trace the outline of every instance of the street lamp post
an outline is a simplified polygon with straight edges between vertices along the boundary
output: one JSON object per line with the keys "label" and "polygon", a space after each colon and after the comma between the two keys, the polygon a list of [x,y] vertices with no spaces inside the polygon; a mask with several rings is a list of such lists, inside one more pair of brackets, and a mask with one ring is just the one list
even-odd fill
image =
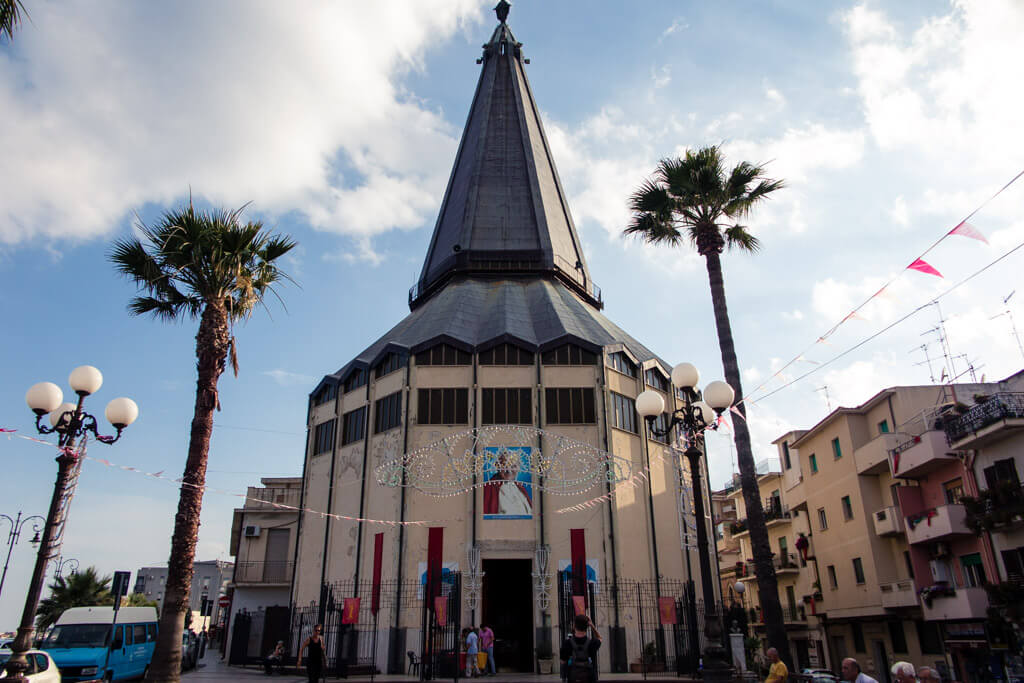
{"label": "street lamp post", "polygon": [[7,543],[9,547],[2,573],[0,576],[0,594],[1,596],[13,548],[19,540],[21,531],[26,523],[33,520],[33,525],[34,535],[30,542],[35,548],[40,542],[40,533],[42,529],[38,523],[46,521],[41,515],[33,515],[28,517],[22,518],[22,512],[18,511],[15,520],[5,514],[0,514],[0,518],[6,519],[10,523],[11,527]]}
{"label": "street lamp post", "polygon": [[[116,436],[106,436],[98,434],[96,418],[83,410],[84,399],[98,390],[102,384],[102,373],[92,366],[80,366],[70,373],[69,384],[78,397],[77,404],[63,402],[63,391],[56,385],[47,381],[33,385],[26,394],[26,403],[35,414],[37,431],[42,434],[56,433],[58,437],[58,473],[44,526],[43,533],[16,638],[11,646],[12,654],[6,665],[8,680],[27,683],[24,673],[28,665],[25,655],[32,645],[36,612],[44,582],[46,567],[59,547],[60,536],[66,523],[68,486],[81,456],[75,449],[76,441],[90,432],[102,443],[112,444],[119,439],[124,428],[134,422],[138,415],[138,406],[130,398],[115,398],[106,406],[105,415],[116,430]],[[42,419],[49,414],[50,427],[44,425]]]}
{"label": "street lamp post", "polygon": [[54,578],[61,578],[64,567],[68,567],[71,574],[72,575],[76,574],[79,568],[79,561],[74,558],[63,558],[63,556],[59,556],[56,562],[56,566],[54,574]]}
{"label": "street lamp post", "polygon": [[683,428],[686,446],[685,454],[690,466],[696,522],[697,544],[701,573],[704,608],[704,626],[705,646],[703,652],[703,678],[710,683],[731,680],[733,671],[725,652],[721,616],[718,612],[712,580],[704,498],[700,464],[701,453],[696,441],[703,436],[704,429],[717,429],[716,417],[731,406],[735,395],[733,390],[726,382],[713,381],[704,389],[704,400],[697,400],[696,389],[699,379],[699,371],[690,363],[681,363],[672,370],[672,383],[682,391],[685,406],[671,413],[671,421],[662,429],[655,427],[655,420],[666,412],[664,400],[658,392],[651,390],[643,391],[636,400],[636,410],[646,421],[651,432],[658,436],[668,436],[676,426]]}

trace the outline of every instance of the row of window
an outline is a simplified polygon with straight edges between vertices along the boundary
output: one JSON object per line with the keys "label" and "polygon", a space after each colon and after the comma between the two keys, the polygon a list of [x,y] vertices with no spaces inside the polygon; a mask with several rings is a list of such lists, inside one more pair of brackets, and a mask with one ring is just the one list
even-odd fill
{"label": "row of window", "polygon": [[[479,353],[479,364],[489,366],[527,366],[534,364],[534,353],[513,344],[503,343]],[[438,344],[415,355],[416,365],[421,366],[455,366],[470,365],[472,357],[470,353],[447,344]],[[573,344],[566,344],[542,353],[542,365],[569,366],[596,365],[598,361],[598,354]],[[389,352],[373,369],[375,378],[379,379],[405,366],[408,362],[405,356],[396,352]],[[609,366],[616,371],[634,378],[638,377],[638,367],[623,351],[609,354]],[[343,385],[345,394],[367,384],[368,374],[365,369],[354,370],[346,379]],[[665,393],[669,390],[668,382],[657,370],[649,369],[644,372],[645,383]],[[337,397],[337,385],[327,385],[314,398],[314,405],[320,405]]]}
{"label": "row of window", "polygon": [[[914,623],[916,627],[918,641],[922,654],[936,654],[940,655],[944,653],[943,642],[938,622],[929,622],[917,619]],[[894,653],[908,653],[909,649],[902,620],[892,620],[887,622],[891,645]],[[856,653],[867,653],[867,646],[862,624],[858,622],[851,622],[850,626],[852,632],[853,648]],[[847,655],[845,637],[841,634],[835,634],[832,638],[837,657],[841,657],[845,659]]]}
{"label": "row of window", "polygon": [[[481,393],[481,424],[533,424],[532,390],[527,388],[484,388]],[[595,390],[591,388],[546,388],[545,393],[545,418],[547,424],[596,424]],[[461,388],[418,389],[418,424],[468,424],[468,389]],[[634,398],[611,392],[611,424],[618,429],[638,434],[638,419]],[[375,402],[374,434],[381,433],[399,425],[401,417],[401,392],[395,392]],[[342,415],[342,446],[364,439],[366,426],[366,406]],[[316,425],[314,436],[314,455],[333,449],[335,419]],[[663,412],[647,428],[647,438],[663,443],[667,443],[668,435],[655,435],[654,430],[666,432],[671,417]],[[852,507],[848,496],[842,500],[849,511],[848,519],[852,518]],[[824,508],[819,510],[820,520],[825,524]]]}

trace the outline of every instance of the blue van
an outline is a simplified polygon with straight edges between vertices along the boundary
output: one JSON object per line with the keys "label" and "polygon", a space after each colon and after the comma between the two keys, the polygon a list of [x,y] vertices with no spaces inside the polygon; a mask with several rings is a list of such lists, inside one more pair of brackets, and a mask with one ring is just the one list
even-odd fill
{"label": "blue van", "polygon": [[63,613],[41,646],[54,660],[61,672],[62,680],[70,683],[101,678],[110,681],[139,678],[146,674],[155,648],[157,632],[157,611],[155,607],[121,607],[115,617],[112,606],[72,607]]}

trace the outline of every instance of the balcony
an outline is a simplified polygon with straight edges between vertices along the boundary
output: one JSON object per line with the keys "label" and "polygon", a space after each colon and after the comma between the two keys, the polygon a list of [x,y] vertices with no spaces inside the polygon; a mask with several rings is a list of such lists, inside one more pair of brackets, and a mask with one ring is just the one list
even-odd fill
{"label": "balcony", "polygon": [[773,564],[777,575],[782,574],[794,574],[799,573],[799,568],[796,554],[792,553],[788,553],[785,557],[777,554],[773,557]]}
{"label": "balcony", "polygon": [[932,429],[920,435],[908,438],[899,444],[890,452],[889,461],[892,475],[896,477],[916,479],[949,463],[957,461],[957,457],[948,446],[944,432]]}
{"label": "balcony", "polygon": [[271,487],[248,487],[247,498],[244,506],[246,510],[264,510],[268,511],[279,510],[287,512],[296,512],[293,508],[298,508],[300,501],[301,490],[297,488]]}
{"label": "balcony", "polygon": [[893,609],[918,607],[918,597],[915,590],[914,582],[910,579],[900,581],[880,584],[881,600],[883,608]]}
{"label": "balcony", "polygon": [[797,606],[782,606],[784,622],[794,624],[805,624],[807,620],[805,608],[801,605]]}
{"label": "balcony", "polygon": [[969,528],[979,534],[983,530],[991,532],[1007,532],[1024,527],[1024,487],[1019,483],[1011,481],[999,481],[996,487],[980,491],[978,497],[965,497],[960,500],[967,511],[966,523]]}
{"label": "balcony", "polygon": [[966,525],[966,511],[964,506],[959,504],[951,504],[936,507],[906,518],[908,543],[915,544],[939,540],[950,536],[967,535],[974,535]]}
{"label": "balcony", "polygon": [[903,521],[897,508],[893,506],[888,506],[875,512],[873,516],[876,535],[881,536],[899,535],[904,533],[904,528]]}
{"label": "balcony", "polygon": [[957,417],[946,417],[943,424],[948,444],[958,450],[979,448],[1002,439],[1016,431],[1024,430],[1024,392],[1002,392],[992,394],[963,414]]}
{"label": "balcony", "polygon": [[959,588],[949,588],[936,594],[929,595],[926,591],[922,591],[922,606],[925,620],[930,621],[947,620],[986,619],[989,602],[987,592],[983,587],[963,587]]}
{"label": "balcony", "polygon": [[899,435],[892,433],[883,433],[854,451],[854,458],[858,474],[865,475],[876,475],[887,471],[889,467],[889,452],[897,447],[901,438],[905,438],[906,435]]}
{"label": "balcony", "polygon": [[282,585],[286,586],[291,583],[294,565],[292,561],[245,561],[235,563],[234,585],[246,584],[267,585]]}

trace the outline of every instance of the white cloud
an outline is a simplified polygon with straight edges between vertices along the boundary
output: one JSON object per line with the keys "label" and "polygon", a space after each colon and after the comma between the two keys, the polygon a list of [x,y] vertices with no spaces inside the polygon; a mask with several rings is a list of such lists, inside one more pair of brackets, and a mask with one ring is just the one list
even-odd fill
{"label": "white cloud", "polygon": [[659,89],[668,85],[671,81],[671,65],[666,64],[656,69],[652,67],[651,72],[652,81],[654,88]]}
{"label": "white cloud", "polygon": [[284,5],[240,3],[110,6],[79,2],[39,4],[12,49],[0,53],[0,107],[5,113],[0,145],[16,164],[0,165],[0,242],[17,243],[41,237],[93,237],[114,230],[130,211],[150,202],[164,204],[182,200],[189,190],[217,205],[236,206],[253,199],[254,209],[275,214],[300,209],[317,229],[362,236],[421,225],[438,203],[459,132],[440,115],[403,92],[398,83],[404,73],[419,66],[424,52],[479,15],[479,0],[449,0],[425,5],[314,3],[297,13]]}
{"label": "white cloud", "polygon": [[889,216],[894,223],[903,227],[908,226],[910,221],[908,207],[903,195],[899,195],[895,199],[892,206],[889,211]]}
{"label": "white cloud", "polygon": [[673,20],[672,24],[663,31],[660,39],[666,38],[682,30],[689,28],[689,24],[682,18],[677,18]]}
{"label": "white cloud", "polygon": [[282,386],[311,386],[316,382],[317,378],[311,376],[293,372],[278,368],[276,369],[265,371],[262,374],[270,377],[278,384]]}
{"label": "white cloud", "polygon": [[788,312],[784,311],[781,314],[782,318],[787,321],[800,321],[804,319],[804,315],[802,311],[798,309],[793,310]]}

